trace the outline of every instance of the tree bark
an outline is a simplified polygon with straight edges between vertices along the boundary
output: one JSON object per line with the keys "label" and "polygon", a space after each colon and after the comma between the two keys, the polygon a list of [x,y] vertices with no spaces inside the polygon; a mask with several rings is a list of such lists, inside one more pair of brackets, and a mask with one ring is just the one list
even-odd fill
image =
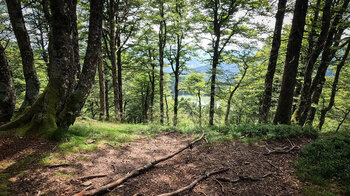
{"label": "tree bark", "polygon": [[[322,24],[320,36],[319,35],[315,50],[312,50],[313,45],[313,43],[310,37],[309,41],[310,45],[309,46],[309,57],[307,61],[307,63],[304,74],[304,83],[302,89],[300,100],[299,104],[292,117],[292,121],[297,124],[302,125],[303,125],[305,121],[305,116],[304,118],[301,116],[304,111],[310,96],[310,88],[311,86],[313,69],[318,57],[322,51],[325,45],[325,41],[326,41],[329,30],[331,19],[331,11],[332,1],[326,1],[326,2],[323,8]],[[315,17],[317,20],[316,16],[315,14]]]}
{"label": "tree bark", "polygon": [[120,116],[119,101],[119,91],[117,74],[116,55],[116,44],[115,46],[116,40],[116,32],[115,28],[116,20],[116,12],[115,10],[116,4],[115,0],[110,0],[109,9],[109,36],[110,40],[109,41],[110,49],[111,53],[110,56],[112,71],[112,82],[114,93],[114,102],[115,122],[121,122]]}
{"label": "tree bark", "polygon": [[25,98],[19,110],[22,111],[28,106],[32,105],[38,97],[40,85],[34,65],[34,60],[32,48],[31,48],[29,36],[26,28],[23,16],[21,9],[21,0],[5,0],[8,8],[8,12],[13,30],[19,47],[22,60],[23,72],[26,84]]}
{"label": "tree bark", "polygon": [[105,106],[106,106],[105,108],[106,112],[106,116],[105,120],[108,121],[109,121],[110,117],[109,110],[109,88],[108,81],[106,78],[104,82],[105,84]]}
{"label": "tree bark", "polygon": [[7,60],[5,52],[5,48],[0,44],[0,125],[9,121],[13,115],[15,109],[16,97],[14,84],[13,82],[11,70],[9,69]]}
{"label": "tree bark", "polygon": [[329,110],[331,110],[334,105],[335,97],[337,89],[338,79],[339,81],[340,72],[343,67],[344,66],[350,50],[350,43],[348,40],[348,45],[346,50],[341,60],[337,66],[336,72],[334,78],[332,86],[331,96],[327,107],[322,109],[321,112],[318,128],[320,130],[322,129],[323,123],[324,125],[326,115]]}
{"label": "tree bark", "polygon": [[308,4],[308,0],[297,0],[295,6],[294,13],[291,30],[288,42],[287,51],[284,70],[280,95],[279,97],[277,109],[274,120],[274,124],[290,124],[291,110],[292,106],[294,89],[296,81],[296,77],[301,46],[304,31],[305,21]]}
{"label": "tree bark", "polygon": [[214,41],[212,65],[211,74],[211,80],[210,99],[209,119],[209,125],[212,126],[214,125],[215,104],[215,97],[216,77],[217,67],[219,64],[220,53],[219,50],[220,39],[221,37],[220,24],[218,20],[218,14],[217,5],[215,5],[216,9],[214,9],[214,22],[213,20],[214,27],[215,43]]}
{"label": "tree bark", "polygon": [[105,91],[104,76],[103,65],[103,61],[102,56],[99,57],[98,66],[99,90],[99,106],[100,104],[99,120],[103,121],[104,119],[105,121]]}
{"label": "tree bark", "polygon": [[[267,73],[265,77],[265,88],[262,100],[261,101],[260,107],[259,122],[262,123],[267,123],[267,121],[271,105],[271,100],[273,88],[273,81],[277,62],[279,50],[281,43],[281,34],[283,23],[286,8],[286,4],[287,0],[279,0],[278,5],[278,10],[275,17],[276,19],[275,28],[272,43],[272,47],[270,53],[269,62],[267,70]],[[227,125],[228,119],[228,114],[227,117],[225,115],[225,122]],[[229,101],[230,103],[230,98]]]}
{"label": "tree bark", "polygon": [[[116,40],[116,44],[117,52],[116,50],[117,60],[117,86],[118,96],[117,101],[119,105],[118,106],[118,110],[119,110],[117,114],[120,121],[121,123],[123,120],[123,106],[122,80],[122,52],[121,33],[120,24],[118,24],[116,30],[116,34],[115,36]],[[116,6],[116,17],[118,22],[120,21],[119,18],[122,17],[120,13],[119,1],[117,1]]]}
{"label": "tree bark", "polygon": [[198,93],[199,108],[199,125],[201,128],[202,124],[202,107],[201,94],[200,89]]}
{"label": "tree bark", "polygon": [[159,10],[161,19],[159,23],[159,56],[160,76],[159,86],[160,100],[160,124],[164,124],[164,100],[163,102],[164,96],[163,97],[164,92],[164,78],[163,80],[164,74],[163,70],[164,62],[164,49],[166,42],[166,25],[164,15],[164,2],[165,1],[161,0]]}

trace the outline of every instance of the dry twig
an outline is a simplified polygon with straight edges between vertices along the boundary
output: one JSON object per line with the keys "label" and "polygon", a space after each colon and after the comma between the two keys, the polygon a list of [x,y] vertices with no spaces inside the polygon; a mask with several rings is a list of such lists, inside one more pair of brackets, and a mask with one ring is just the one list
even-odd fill
{"label": "dry twig", "polygon": [[199,176],[198,178],[188,185],[172,192],[166,193],[164,193],[157,196],[172,196],[177,195],[186,191],[190,190],[196,186],[196,184],[205,179],[213,175],[220,173],[222,173],[228,170],[228,168],[223,168],[225,169],[222,169],[210,172],[206,174]]}

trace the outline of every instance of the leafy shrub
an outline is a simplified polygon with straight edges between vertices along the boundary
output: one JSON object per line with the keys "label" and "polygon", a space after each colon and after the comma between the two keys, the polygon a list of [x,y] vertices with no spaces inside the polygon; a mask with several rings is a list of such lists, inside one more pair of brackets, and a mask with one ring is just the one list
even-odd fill
{"label": "leafy shrub", "polygon": [[296,161],[297,174],[300,178],[305,180],[310,181],[315,184],[323,186],[331,183],[332,182],[338,183],[344,185],[345,191],[348,194],[350,194],[350,133],[340,133],[334,136],[327,136],[324,138],[316,141],[306,146],[301,150],[302,156]]}
{"label": "leafy shrub", "polygon": [[290,138],[298,136],[306,136],[312,138],[317,138],[318,134],[317,130],[311,127],[303,127],[291,125],[278,125],[258,124],[243,124],[239,125],[219,126],[211,128],[221,133],[227,135],[231,135],[234,137],[256,137],[270,139],[275,139]]}

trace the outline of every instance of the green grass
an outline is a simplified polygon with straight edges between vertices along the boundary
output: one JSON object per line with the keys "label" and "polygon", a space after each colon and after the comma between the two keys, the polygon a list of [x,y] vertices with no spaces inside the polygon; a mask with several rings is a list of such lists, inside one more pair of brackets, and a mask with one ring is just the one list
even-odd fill
{"label": "green grass", "polygon": [[97,149],[99,145],[107,143],[110,145],[117,147],[122,144],[131,141],[131,140],[140,136],[146,136],[151,137],[162,131],[167,131],[174,130],[174,128],[165,126],[154,125],[132,124],[117,124],[109,122],[101,122],[93,120],[78,120],[69,130],[69,131],[59,135],[54,135],[54,139],[61,143],[57,146],[66,152],[89,151],[93,151]]}
{"label": "green grass", "polygon": [[[327,193],[323,195],[328,195],[333,192],[336,193],[340,192],[346,195],[350,195],[350,133],[339,133],[335,135],[328,135],[308,145],[301,150],[302,156],[296,161],[295,165],[297,169],[297,176],[303,180],[311,183],[311,187],[315,185],[319,187],[320,193]],[[309,190],[313,190],[309,186]]]}

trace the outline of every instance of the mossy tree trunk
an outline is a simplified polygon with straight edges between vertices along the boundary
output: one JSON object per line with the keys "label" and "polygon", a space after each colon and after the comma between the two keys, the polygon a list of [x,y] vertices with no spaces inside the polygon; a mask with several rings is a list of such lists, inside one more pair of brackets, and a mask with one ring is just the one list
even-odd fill
{"label": "mossy tree trunk", "polygon": [[5,123],[9,121],[13,115],[15,107],[16,96],[15,95],[15,90],[11,72],[9,69],[7,59],[5,53],[5,49],[0,43],[0,124]]}
{"label": "mossy tree trunk", "polygon": [[[50,136],[57,131],[67,130],[69,126],[73,124],[80,111],[83,106],[93,84],[97,66],[98,58],[101,52],[101,38],[103,5],[103,1],[97,0],[91,0],[90,5],[90,18],[89,25],[88,44],[82,71],[80,74],[78,83],[74,77],[72,80],[72,74],[76,75],[77,72],[73,73],[77,69],[75,59],[74,28],[72,28],[76,23],[76,17],[73,16],[76,11],[76,0],[51,0],[50,5],[52,16],[51,20],[52,28],[50,43],[51,47],[49,77],[49,82],[43,93],[30,108],[28,108],[18,117],[11,122],[0,127],[0,130],[5,130],[18,128],[24,132],[32,131],[39,132],[44,136]],[[73,85],[76,87],[73,90],[68,88]]]}

